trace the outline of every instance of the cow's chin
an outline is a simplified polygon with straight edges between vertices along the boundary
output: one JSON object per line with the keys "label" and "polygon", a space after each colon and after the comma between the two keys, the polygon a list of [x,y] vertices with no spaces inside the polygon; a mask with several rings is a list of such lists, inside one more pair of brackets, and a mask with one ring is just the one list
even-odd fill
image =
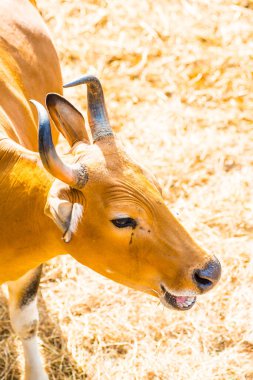
{"label": "cow's chin", "polygon": [[184,311],[189,309],[192,308],[196,301],[196,296],[183,296],[185,295],[179,296],[173,295],[173,294],[169,292],[163,284],[160,285],[162,293],[160,297],[160,299],[164,306],[175,309]]}

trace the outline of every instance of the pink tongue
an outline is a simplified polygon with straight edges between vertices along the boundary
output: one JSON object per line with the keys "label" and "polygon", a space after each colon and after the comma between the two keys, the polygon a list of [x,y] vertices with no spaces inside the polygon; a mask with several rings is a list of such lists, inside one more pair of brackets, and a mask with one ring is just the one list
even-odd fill
{"label": "pink tongue", "polygon": [[176,301],[179,303],[183,303],[189,298],[186,296],[176,296]]}

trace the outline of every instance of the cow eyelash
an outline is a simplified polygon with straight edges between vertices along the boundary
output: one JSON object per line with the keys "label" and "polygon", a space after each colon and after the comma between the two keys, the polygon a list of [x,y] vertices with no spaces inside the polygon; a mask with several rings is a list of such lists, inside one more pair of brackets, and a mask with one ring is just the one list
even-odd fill
{"label": "cow eyelash", "polygon": [[130,227],[134,229],[137,225],[137,221],[132,218],[128,217],[123,217],[125,218],[120,218],[111,220],[112,223],[118,228],[125,228]]}

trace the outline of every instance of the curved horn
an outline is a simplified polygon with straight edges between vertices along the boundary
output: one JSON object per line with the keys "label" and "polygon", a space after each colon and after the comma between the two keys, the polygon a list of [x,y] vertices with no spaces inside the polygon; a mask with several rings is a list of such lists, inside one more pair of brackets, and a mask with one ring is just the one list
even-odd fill
{"label": "curved horn", "polygon": [[113,136],[113,132],[110,125],[104,99],[103,90],[100,81],[95,76],[87,75],[66,84],[62,87],[66,88],[83,84],[87,84],[88,113],[88,118],[94,142],[109,136]]}
{"label": "curved horn", "polygon": [[88,176],[86,167],[82,165],[74,165],[70,166],[63,163],[57,154],[52,140],[52,136],[51,132],[50,121],[46,110],[43,105],[38,102],[34,100],[29,100],[34,104],[36,108],[38,113],[39,123],[39,151],[42,162],[47,171],[57,178],[69,185],[75,188],[82,188],[86,183],[88,179]]}

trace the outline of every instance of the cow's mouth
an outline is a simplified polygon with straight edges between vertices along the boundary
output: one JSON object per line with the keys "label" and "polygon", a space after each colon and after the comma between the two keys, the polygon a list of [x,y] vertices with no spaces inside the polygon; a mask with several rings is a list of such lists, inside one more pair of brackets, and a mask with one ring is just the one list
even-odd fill
{"label": "cow's mouth", "polygon": [[170,306],[178,310],[188,310],[194,305],[196,301],[196,297],[194,296],[176,296],[167,291],[164,285],[160,285],[162,292],[162,294],[160,298],[162,303],[167,307]]}

